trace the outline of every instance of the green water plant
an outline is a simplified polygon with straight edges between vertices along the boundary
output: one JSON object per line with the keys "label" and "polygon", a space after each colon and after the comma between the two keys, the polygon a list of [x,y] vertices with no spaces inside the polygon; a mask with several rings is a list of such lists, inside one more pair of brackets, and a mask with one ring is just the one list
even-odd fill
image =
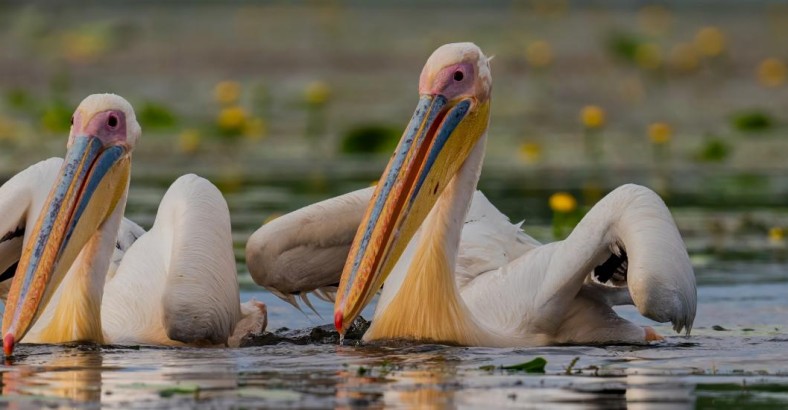
{"label": "green water plant", "polygon": [[547,363],[545,359],[541,357],[537,357],[530,361],[518,364],[507,366],[502,366],[501,369],[511,371],[531,373],[545,373],[545,367]]}
{"label": "green water plant", "polygon": [[340,147],[340,151],[345,154],[360,154],[389,153],[395,149],[400,136],[400,130],[395,127],[379,124],[363,124],[352,127],[342,138]]}
{"label": "green water plant", "polygon": [[734,129],[744,132],[762,132],[770,129],[774,126],[775,121],[769,112],[759,109],[751,109],[732,114],[731,124]]}
{"label": "green water plant", "polygon": [[704,142],[696,151],[694,155],[696,161],[712,163],[715,162],[722,162],[728,158],[732,151],[731,146],[724,140],[715,136],[707,136]]}

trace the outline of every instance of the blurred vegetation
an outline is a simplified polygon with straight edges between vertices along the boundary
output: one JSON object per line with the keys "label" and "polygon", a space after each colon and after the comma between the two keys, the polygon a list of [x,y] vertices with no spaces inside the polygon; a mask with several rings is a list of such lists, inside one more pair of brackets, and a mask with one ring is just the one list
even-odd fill
{"label": "blurred vegetation", "polygon": [[736,113],[731,117],[732,126],[737,130],[741,131],[758,132],[767,130],[773,127],[775,122],[772,116],[764,111],[754,109]]}
{"label": "blurred vegetation", "polygon": [[728,158],[731,153],[732,148],[728,143],[719,137],[709,136],[695,154],[695,159],[698,161],[711,163],[722,162]]}
{"label": "blurred vegetation", "polygon": [[146,130],[155,130],[159,131],[172,129],[177,125],[178,121],[176,116],[172,110],[162,103],[150,101],[144,101],[138,109],[137,107],[137,116],[140,123],[145,125]]}
{"label": "blurred vegetation", "polygon": [[396,148],[402,131],[399,127],[393,126],[386,126],[378,124],[366,124],[354,127],[347,132],[342,139],[341,143],[340,152],[348,154],[389,154]]}
{"label": "blurred vegetation", "polygon": [[[592,6],[579,2],[538,0],[489,5],[480,3],[458,8],[450,21],[432,21],[421,8],[389,3],[385,9],[341,2],[276,5],[265,3],[221,4],[191,9],[176,5],[144,5],[122,12],[96,3],[79,8],[14,4],[3,9],[0,66],[0,136],[6,173],[17,169],[53,146],[51,155],[59,155],[62,144],[42,144],[64,138],[73,109],[88,93],[116,91],[133,102],[146,137],[137,160],[157,161],[163,156],[182,167],[202,166],[216,173],[225,192],[236,192],[245,179],[246,165],[287,158],[305,165],[294,168],[312,190],[325,190],[327,174],[336,169],[321,164],[353,155],[353,161],[383,162],[396,146],[416,96],[417,73],[427,57],[439,44],[460,39],[472,40],[494,58],[495,93],[488,142],[488,168],[501,170],[488,186],[513,173],[507,184],[520,183],[540,192],[539,209],[555,218],[559,238],[579,215],[614,185],[631,180],[667,193],[669,203],[683,204],[682,193],[703,191],[718,199],[754,191],[731,181],[740,169],[767,182],[753,185],[764,190],[751,200],[772,196],[776,204],[781,184],[770,184],[771,170],[785,170],[784,153],[788,153],[786,134],[788,6],[722,5],[701,10],[699,4],[648,2],[627,5],[603,1]],[[574,211],[554,212],[545,200],[556,191],[577,193]],[[718,184],[677,177],[707,168],[723,173]]]}

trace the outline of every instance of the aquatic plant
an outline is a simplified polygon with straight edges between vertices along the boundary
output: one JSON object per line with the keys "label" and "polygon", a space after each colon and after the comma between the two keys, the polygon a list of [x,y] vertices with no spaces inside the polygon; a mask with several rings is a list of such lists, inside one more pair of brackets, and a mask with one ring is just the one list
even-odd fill
{"label": "aquatic plant", "polygon": [[240,106],[236,105],[233,105],[222,108],[217,115],[216,122],[219,130],[222,135],[229,136],[237,136],[242,133],[246,124],[248,117],[246,110]]}
{"label": "aquatic plant", "polygon": [[392,126],[380,124],[362,124],[353,127],[342,137],[340,145],[340,152],[347,154],[354,154],[389,153],[393,151],[397,144],[400,137],[400,130]]}
{"label": "aquatic plant", "polygon": [[757,109],[753,109],[734,113],[731,118],[731,123],[734,129],[745,132],[758,132],[767,130],[773,127],[775,121],[769,113],[763,110]]}
{"label": "aquatic plant", "polygon": [[724,53],[727,43],[724,33],[718,27],[712,26],[707,26],[698,30],[694,39],[694,45],[699,53],[706,57],[717,57]]}
{"label": "aquatic plant", "polygon": [[178,134],[177,148],[179,152],[187,154],[192,154],[196,153],[199,149],[201,144],[201,137],[200,132],[196,129],[188,128],[190,129],[185,129]]}
{"label": "aquatic plant", "polygon": [[782,86],[785,82],[788,75],[788,69],[783,61],[776,58],[767,58],[758,65],[756,72],[757,80],[762,86],[769,87],[775,87]]}
{"label": "aquatic plant", "polygon": [[577,201],[574,196],[567,192],[556,192],[550,196],[548,201],[550,209],[553,213],[552,225],[553,231],[554,238],[564,238],[574,227],[583,216],[579,211]]}
{"label": "aquatic plant", "polygon": [[648,130],[649,141],[656,146],[663,146],[669,143],[672,137],[673,133],[672,127],[668,123],[664,122],[656,122],[649,125]]}
{"label": "aquatic plant", "polygon": [[158,130],[169,129],[173,127],[177,124],[177,118],[174,112],[164,104],[152,101],[144,101],[141,105],[137,115],[138,119],[143,127],[147,130]]}
{"label": "aquatic plant", "polygon": [[43,107],[40,118],[40,125],[44,130],[53,134],[60,134],[68,131],[70,127],[70,120],[73,111],[68,103],[61,99],[57,98],[51,100]]}
{"label": "aquatic plant", "polygon": [[327,122],[326,115],[326,108],[331,96],[331,90],[328,84],[322,81],[313,81],[307,85],[304,91],[304,100],[307,114],[305,134],[309,138],[316,138],[325,134]]}
{"label": "aquatic plant", "polygon": [[552,63],[553,59],[553,54],[551,46],[548,42],[541,40],[530,42],[526,48],[526,60],[531,67],[538,69],[544,69]]}
{"label": "aquatic plant", "polygon": [[240,98],[241,92],[241,84],[235,81],[225,80],[216,84],[214,88],[214,98],[220,105],[231,105],[237,103]]}
{"label": "aquatic plant", "polygon": [[702,146],[698,149],[694,155],[695,161],[706,162],[721,162],[728,158],[732,150],[731,146],[724,140],[718,137],[712,136],[707,136]]}
{"label": "aquatic plant", "polygon": [[587,105],[581,109],[579,118],[584,130],[584,147],[586,159],[590,164],[594,165],[595,172],[602,160],[603,153],[602,146],[602,137],[601,132],[605,124],[606,118],[605,111],[600,107],[596,105]]}
{"label": "aquatic plant", "polygon": [[547,363],[545,359],[541,357],[537,357],[530,361],[518,364],[507,366],[500,367],[504,370],[531,373],[545,373],[545,367]]}
{"label": "aquatic plant", "polygon": [[542,145],[537,142],[532,142],[528,141],[521,144],[518,151],[520,159],[524,162],[531,164],[539,162],[541,158],[542,154]]}

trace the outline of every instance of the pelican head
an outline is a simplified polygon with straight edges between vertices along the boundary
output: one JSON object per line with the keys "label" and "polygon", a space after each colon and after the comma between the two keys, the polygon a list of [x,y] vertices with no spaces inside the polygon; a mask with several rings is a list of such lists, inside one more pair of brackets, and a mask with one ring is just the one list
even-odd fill
{"label": "pelican head", "polygon": [[476,45],[469,43],[455,43],[441,46],[429,58],[421,73],[419,84],[420,100],[395,152],[379,182],[355,238],[343,271],[336,299],[334,317],[336,327],[342,334],[382,285],[411,239],[448,184],[485,133],[488,125],[491,87],[489,60]]}
{"label": "pelican head", "polygon": [[11,355],[16,340],[21,340],[42,311],[85,245],[114,211],[127,191],[130,169],[131,152],[141,132],[132,107],[125,99],[113,94],[90,95],[83,100],[74,113],[65,158],[58,178],[52,187],[34,226],[30,230],[6,303],[2,326],[4,354]]}

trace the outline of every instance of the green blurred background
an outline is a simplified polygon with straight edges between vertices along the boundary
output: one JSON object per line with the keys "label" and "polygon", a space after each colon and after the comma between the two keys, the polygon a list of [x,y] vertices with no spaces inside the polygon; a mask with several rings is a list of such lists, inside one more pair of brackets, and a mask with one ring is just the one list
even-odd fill
{"label": "green blurred background", "polygon": [[607,1],[517,0],[482,2],[352,1],[136,2],[0,2],[0,181],[42,158],[63,154],[71,112],[86,94],[114,91],[132,101],[144,131],[135,154],[129,216],[149,227],[162,192],[180,173],[196,172],[214,181],[226,194],[232,210],[239,261],[247,235],[266,220],[316,201],[368,185],[378,178],[417,101],[417,77],[425,60],[436,47],[446,42],[473,41],[493,58],[494,93],[488,152],[480,187],[513,220],[527,219],[526,229],[545,241],[564,236],[584,211],[613,187],[630,181],[658,190],[672,208],[697,265],[721,258],[784,259],[783,227],[788,227],[788,181],[786,171],[788,100],[788,3],[761,1]]}

